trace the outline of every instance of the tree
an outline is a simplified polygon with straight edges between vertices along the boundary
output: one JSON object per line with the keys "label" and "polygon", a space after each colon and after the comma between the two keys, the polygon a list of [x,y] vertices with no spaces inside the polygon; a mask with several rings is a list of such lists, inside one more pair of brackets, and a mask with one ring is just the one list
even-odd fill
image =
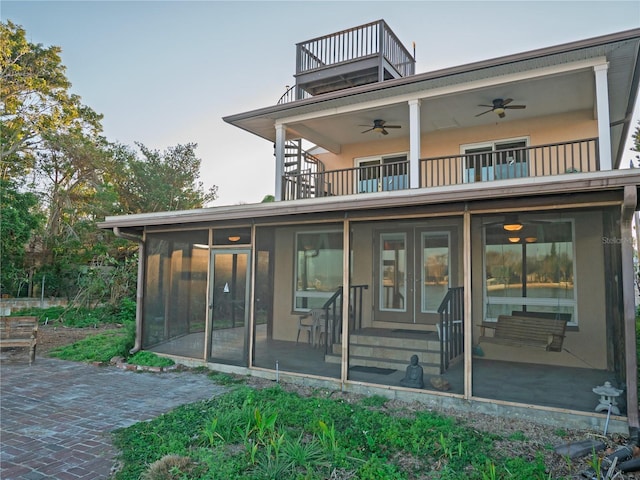
{"label": "tree", "polygon": [[69,93],[71,85],[65,75],[65,68],[61,63],[60,48],[55,46],[45,47],[27,41],[25,30],[10,21],[0,24],[0,118],[2,125],[0,132],[0,146],[1,178],[7,178],[11,176],[16,178],[26,174],[34,167],[35,155],[43,146],[44,139],[48,134],[74,131],[84,131],[99,132],[101,116],[80,102],[80,97]]}
{"label": "tree", "polygon": [[150,149],[139,143],[137,145],[143,156],[139,159],[134,151],[125,146],[115,145],[112,150],[115,164],[109,175],[109,183],[117,194],[122,213],[139,213],[200,208],[217,198],[217,186],[212,186],[205,191],[203,184],[199,179],[201,160],[195,156],[196,143],[190,143],[167,148],[164,152]]}
{"label": "tree", "polygon": [[37,196],[29,192],[20,192],[10,180],[0,178],[0,205],[2,228],[0,228],[0,292],[15,295],[20,295],[23,286],[27,285],[30,279],[31,270],[25,254],[25,247],[43,224],[44,216],[37,208],[39,202]]}
{"label": "tree", "polygon": [[113,242],[107,241],[108,236],[96,227],[96,222],[106,215],[113,213],[116,197],[114,193],[104,188],[104,175],[110,164],[106,143],[99,137],[90,137],[83,132],[74,131],[67,133],[48,134],[43,141],[46,146],[37,156],[36,165],[40,174],[39,183],[45,187],[42,195],[47,209],[47,221],[41,240],[42,248],[39,253],[40,274],[45,275],[52,294],[71,296],[75,294],[80,273],[86,269],[87,265],[99,262],[98,258],[114,248]]}

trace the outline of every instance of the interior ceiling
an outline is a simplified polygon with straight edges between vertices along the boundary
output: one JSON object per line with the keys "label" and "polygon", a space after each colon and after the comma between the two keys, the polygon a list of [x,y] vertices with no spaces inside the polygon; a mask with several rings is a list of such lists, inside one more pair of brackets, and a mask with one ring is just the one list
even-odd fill
{"label": "interior ceiling", "polygon": [[[424,98],[421,102],[421,132],[425,133],[452,128],[466,128],[582,110],[595,110],[595,83],[592,70],[582,71],[473,90],[444,96]],[[409,137],[409,108],[406,100],[367,110],[362,110],[346,114],[325,116],[286,125],[293,135],[298,134],[312,143],[332,151],[336,151],[336,146],[376,140]],[[506,118],[499,118],[497,114],[490,112],[478,117],[477,115],[489,109],[478,105],[490,105],[495,98],[513,98],[513,105],[526,105],[526,109],[506,109]],[[373,125],[374,119],[383,119],[388,125],[401,125],[402,129],[389,129],[387,136],[373,131],[361,133],[368,128],[361,125]]]}

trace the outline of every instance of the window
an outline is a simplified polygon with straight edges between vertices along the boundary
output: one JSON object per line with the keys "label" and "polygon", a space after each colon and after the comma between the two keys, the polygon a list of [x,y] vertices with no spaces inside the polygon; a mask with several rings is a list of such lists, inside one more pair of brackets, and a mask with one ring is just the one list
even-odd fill
{"label": "window", "polygon": [[485,281],[485,319],[494,320],[500,315],[511,315],[513,311],[527,311],[571,315],[571,324],[576,325],[576,291],[574,271],[574,245],[573,236],[574,226],[572,221],[527,222],[521,219],[524,228],[519,232],[507,235],[500,224],[485,227],[484,271]]}
{"label": "window", "polygon": [[343,248],[342,243],[343,235],[341,231],[316,231],[296,234],[295,290],[294,295],[294,310],[306,310],[314,308],[321,308],[342,284],[343,270]]}
{"label": "window", "polygon": [[445,232],[426,232],[422,234],[422,298],[421,312],[425,313],[430,312],[436,312],[450,285],[449,276],[449,252],[450,248],[449,233]]}
{"label": "window", "polygon": [[381,234],[380,251],[380,271],[383,273],[380,276],[381,287],[379,291],[380,298],[379,303],[381,311],[406,311],[406,305],[405,303],[407,295],[406,289],[407,281],[406,277],[407,267],[406,235],[403,233],[389,233],[387,234]]}
{"label": "window", "polygon": [[357,193],[363,193],[385,191],[400,190],[408,188],[408,169],[407,154],[397,155],[357,160]]}
{"label": "window", "polygon": [[464,155],[465,182],[469,183],[473,182],[528,177],[528,157],[526,148],[527,140],[514,140],[476,145],[463,146],[462,151]]}

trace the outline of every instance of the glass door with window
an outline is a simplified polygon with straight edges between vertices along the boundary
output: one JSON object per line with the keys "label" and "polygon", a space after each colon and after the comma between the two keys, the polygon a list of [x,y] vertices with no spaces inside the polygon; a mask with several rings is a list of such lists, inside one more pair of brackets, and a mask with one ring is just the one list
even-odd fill
{"label": "glass door with window", "polygon": [[450,286],[450,267],[451,233],[447,231],[432,231],[414,227],[408,227],[392,232],[382,232],[377,235],[376,300],[375,306],[376,320],[388,322],[413,323],[434,323],[438,308]]}
{"label": "glass door with window", "polygon": [[210,284],[210,295],[211,331],[209,355],[210,359],[222,363],[228,363],[238,365],[247,365],[248,323],[248,311],[250,271],[250,250],[240,249],[236,250],[213,250],[211,256],[211,264],[212,280]]}
{"label": "glass door with window", "polygon": [[408,188],[408,167],[406,155],[399,155],[359,161],[358,163],[358,193],[366,193],[384,191],[402,190]]}
{"label": "glass door with window", "polygon": [[467,183],[526,177],[528,173],[528,157],[526,148],[527,142],[523,140],[515,140],[463,147],[465,174],[465,182]]}

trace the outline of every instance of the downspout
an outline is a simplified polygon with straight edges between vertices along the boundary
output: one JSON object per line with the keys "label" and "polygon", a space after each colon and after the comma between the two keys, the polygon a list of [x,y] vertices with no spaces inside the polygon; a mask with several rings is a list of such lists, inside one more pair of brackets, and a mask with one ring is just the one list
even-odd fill
{"label": "downspout", "polygon": [[623,203],[621,209],[621,249],[624,329],[625,337],[625,355],[627,390],[627,412],[630,436],[637,440],[640,427],[638,414],[637,373],[636,337],[635,324],[635,302],[632,233],[631,223],[637,206],[637,186],[625,185]]}
{"label": "downspout", "polygon": [[134,354],[141,349],[142,323],[142,310],[144,279],[144,260],[145,256],[144,245],[144,240],[142,235],[136,235],[124,232],[121,231],[119,227],[114,227],[113,232],[116,237],[132,241],[138,242],[139,247],[138,256],[138,267],[136,293],[136,333],[134,346],[129,353]]}

